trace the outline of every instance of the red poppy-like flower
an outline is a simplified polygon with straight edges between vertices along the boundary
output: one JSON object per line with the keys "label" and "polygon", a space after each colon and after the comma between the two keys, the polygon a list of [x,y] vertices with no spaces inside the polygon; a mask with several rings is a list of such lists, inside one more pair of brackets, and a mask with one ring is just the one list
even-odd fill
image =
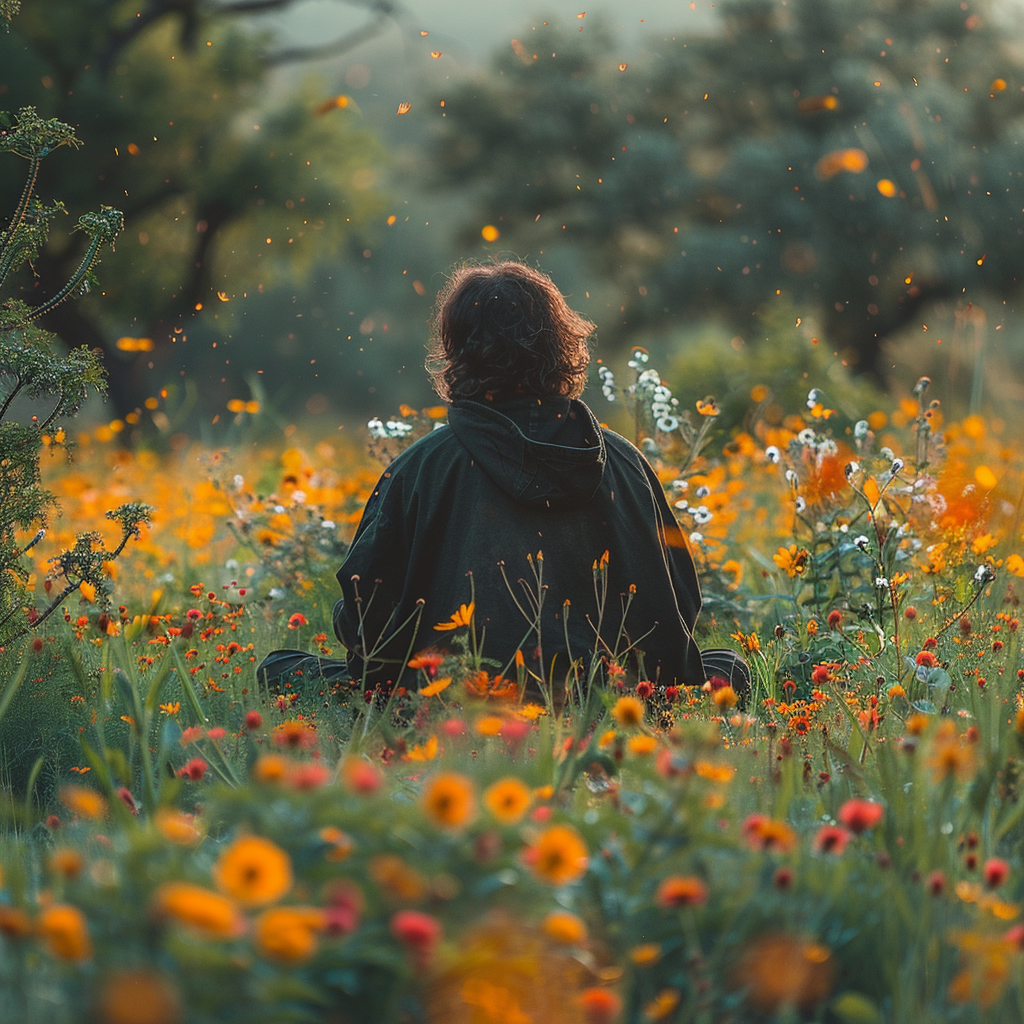
{"label": "red poppy-like flower", "polygon": [[647,699],[654,695],[654,686],[652,682],[644,680],[645,681],[639,681],[636,686],[636,695],[642,699]]}
{"label": "red poppy-like flower", "polygon": [[936,638],[932,637],[929,637],[924,640],[922,647],[926,650],[931,650],[937,648],[938,642]]}
{"label": "red poppy-like flower", "polygon": [[934,667],[938,664],[937,659],[933,653],[929,650],[923,650],[916,655],[916,665],[930,668]]}
{"label": "red poppy-like flower", "polygon": [[828,613],[827,620],[827,624],[831,630],[838,630],[843,620],[842,612],[837,609],[833,609]]}
{"label": "red poppy-like flower", "polygon": [[208,767],[207,763],[202,758],[193,758],[181,769],[178,774],[193,781],[198,781],[203,778]]}
{"label": "red poppy-like flower", "polygon": [[433,916],[414,910],[402,910],[393,915],[390,924],[390,931],[402,944],[419,953],[426,953],[433,949],[442,936],[442,927],[440,922]]}
{"label": "red poppy-like flower", "polygon": [[1018,950],[1024,950],[1024,924],[1018,924],[1009,929],[1004,935],[1004,941]]}
{"label": "red poppy-like flower", "polygon": [[675,875],[665,878],[659,885],[656,896],[657,903],[664,907],[699,906],[705,903],[708,897],[708,889],[702,880],[693,876],[682,876]]}
{"label": "red poppy-like flower", "polygon": [[812,683],[817,686],[821,686],[828,682],[829,676],[829,670],[827,665],[819,664],[814,667],[811,675]]}
{"label": "red poppy-like flower", "polygon": [[307,618],[300,612],[295,612],[290,617],[288,621],[288,628],[293,630],[308,624]]}
{"label": "red poppy-like flower", "polygon": [[260,728],[262,724],[263,720],[261,713],[255,710],[247,712],[244,719],[246,728],[252,731]]}
{"label": "red poppy-like flower", "polygon": [[1006,861],[999,858],[991,858],[985,862],[983,869],[983,875],[985,883],[989,888],[994,889],[1002,885],[1009,878],[1010,866]]}
{"label": "red poppy-like flower", "polygon": [[840,809],[837,816],[839,821],[852,833],[859,835],[875,826],[882,819],[884,812],[882,805],[872,801],[855,798],[845,802]]}
{"label": "red poppy-like flower", "polygon": [[673,703],[678,699],[679,693],[679,687],[674,685],[666,686],[665,695],[666,700]]}
{"label": "red poppy-like flower", "polygon": [[852,834],[846,829],[840,826],[824,825],[818,832],[814,840],[813,847],[816,852],[838,855],[843,853]]}
{"label": "red poppy-like flower", "polygon": [[943,872],[937,870],[930,873],[927,879],[926,884],[927,888],[931,895],[936,896],[941,895],[945,887],[945,877]]}
{"label": "red poppy-like flower", "polygon": [[784,891],[790,888],[793,878],[793,873],[791,869],[787,867],[780,867],[775,872],[773,876],[773,883],[779,890]]}

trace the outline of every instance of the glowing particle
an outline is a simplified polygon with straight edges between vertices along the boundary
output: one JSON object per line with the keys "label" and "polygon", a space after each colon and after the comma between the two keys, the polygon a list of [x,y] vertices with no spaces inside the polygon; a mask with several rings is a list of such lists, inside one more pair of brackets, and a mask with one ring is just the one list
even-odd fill
{"label": "glowing particle", "polygon": [[387,218],[387,222],[388,226],[392,226],[396,223],[397,219],[396,215],[392,214]]}
{"label": "glowing particle", "polygon": [[442,51],[438,50],[430,50],[430,56],[436,60],[442,56]]}
{"label": "glowing particle", "polygon": [[586,13],[585,11],[580,13],[576,15],[576,17],[581,20],[585,17]]}
{"label": "glowing particle", "polygon": [[876,188],[881,195],[888,198],[895,196],[897,191],[895,184],[890,179],[882,178],[876,184]]}
{"label": "glowing particle", "polygon": [[115,342],[115,347],[122,351],[131,352],[144,352],[153,350],[154,344],[152,340],[148,338],[122,337]]}
{"label": "glowing particle", "polygon": [[345,109],[351,101],[347,95],[339,95],[325,100],[314,108],[314,114],[317,116],[322,116],[334,109]]}
{"label": "glowing particle", "polygon": [[978,266],[982,266],[984,264],[987,254],[983,254],[976,262]]}
{"label": "glowing particle", "polygon": [[628,64],[626,63],[620,63],[618,66],[620,72],[624,72],[628,69]]}
{"label": "glowing particle", "polygon": [[1001,78],[997,78],[990,84],[990,94],[993,95],[997,92],[1003,91],[1007,88],[1007,84],[1005,80]]}
{"label": "glowing particle", "polygon": [[420,33],[421,37],[425,37],[429,35],[429,33],[430,32],[421,30]]}
{"label": "glowing particle", "polygon": [[222,302],[226,302],[230,301],[228,296],[225,292],[221,291],[217,291],[217,295],[218,299]]}
{"label": "glowing particle", "polygon": [[411,103],[407,101],[402,101],[404,102],[399,103],[397,110],[397,115],[403,115],[409,112],[411,108]]}
{"label": "glowing particle", "polygon": [[807,97],[800,99],[797,105],[798,110],[803,113],[809,113],[827,110],[831,111],[837,109],[839,105],[838,99],[832,95],[820,95]]}
{"label": "glowing particle", "polygon": [[481,231],[481,234],[484,240],[488,242],[495,242],[500,236],[500,231],[493,225],[488,224],[483,227]]}
{"label": "glowing particle", "polygon": [[860,173],[867,168],[869,162],[867,153],[857,147],[830,151],[820,158],[815,166],[815,174],[819,179],[827,180],[844,171],[852,173]]}

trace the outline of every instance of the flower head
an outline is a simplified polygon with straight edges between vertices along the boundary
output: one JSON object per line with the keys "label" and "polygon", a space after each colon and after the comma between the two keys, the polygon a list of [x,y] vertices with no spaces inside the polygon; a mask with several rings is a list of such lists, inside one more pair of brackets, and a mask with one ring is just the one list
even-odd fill
{"label": "flower head", "polygon": [[475,814],[476,806],[472,781],[465,776],[452,772],[442,772],[430,779],[424,787],[421,797],[421,805],[429,818],[436,824],[444,828],[458,828],[469,822]]}
{"label": "flower head", "polygon": [[270,840],[254,836],[243,836],[236,840],[221,855],[213,869],[214,878],[219,888],[247,907],[265,906],[275,902],[286,894],[292,886],[292,866],[288,854]]}
{"label": "flower head", "polygon": [[637,697],[629,696],[623,696],[618,699],[611,712],[613,719],[621,726],[625,728],[638,726],[643,722],[644,714],[644,705]]}
{"label": "flower head", "polygon": [[859,835],[872,828],[880,822],[884,814],[882,805],[872,801],[854,798],[845,802],[840,809],[837,816],[839,822],[853,833]]}
{"label": "flower head", "polygon": [[533,846],[527,850],[527,859],[535,875],[554,885],[565,885],[577,880],[586,872],[588,865],[588,851],[582,838],[573,827],[565,825],[554,825],[544,831]]}
{"label": "flower head", "polygon": [[699,906],[704,904],[708,897],[708,889],[704,882],[697,877],[672,875],[667,877],[659,884],[655,898],[657,903],[664,907]]}
{"label": "flower head", "polygon": [[242,930],[243,922],[235,903],[227,897],[195,884],[184,882],[167,882],[158,889],[154,899],[154,908],[159,915],[169,917],[191,928],[206,938],[233,938]]}
{"label": "flower head", "polygon": [[326,930],[327,916],[322,909],[311,907],[289,907],[274,907],[265,911],[255,920],[254,939],[256,947],[265,958],[287,965],[297,964],[309,959],[316,951],[318,933]]}
{"label": "flower head", "polygon": [[492,784],[485,792],[483,798],[484,805],[497,820],[504,824],[516,824],[523,818],[532,801],[532,794],[529,788],[517,777],[506,777]]}
{"label": "flower head", "polygon": [[68,904],[52,904],[41,911],[37,923],[37,930],[51,954],[60,959],[75,962],[80,962],[91,958],[93,950],[86,920],[83,914],[78,908]]}

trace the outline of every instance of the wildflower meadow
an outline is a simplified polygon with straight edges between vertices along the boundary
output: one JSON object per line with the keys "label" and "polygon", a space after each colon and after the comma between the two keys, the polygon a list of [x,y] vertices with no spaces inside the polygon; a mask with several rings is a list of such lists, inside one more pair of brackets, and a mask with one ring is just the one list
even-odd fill
{"label": "wildflower meadow", "polygon": [[[978,416],[947,423],[922,379],[894,408],[838,415],[816,388],[805,407],[781,409],[766,386],[749,395],[749,415],[726,435],[710,398],[684,411],[640,349],[627,387],[601,374],[608,414],[624,404],[688,534],[702,575],[706,631],[713,642],[743,652],[752,668],[750,693],[711,678],[701,687],[667,687],[626,677],[610,641],[597,637],[589,674],[537,682],[517,662],[503,678],[481,643],[472,605],[452,610],[390,687],[326,681],[314,671],[278,691],[260,685],[253,668],[274,646],[338,656],[330,625],[334,573],[380,466],[361,450],[295,435],[225,450],[130,451],[116,445],[117,423],[78,436],[78,454],[43,459],[44,482],[64,509],[58,528],[33,547],[29,591],[41,605],[63,584],[53,552],[68,541],[60,522],[96,522],[117,501],[142,500],[155,507],[123,552],[107,569],[108,593],[82,582],[53,615],[4,649],[0,721],[5,780],[3,847],[0,847],[3,1012],[7,1019],[162,1024],[176,1021],[876,1021],[1012,1020],[1022,1012],[1021,448],[999,425]],[[384,462],[439,421],[434,409],[372,422],[369,447]],[[259,411],[237,411],[239,431]]]}

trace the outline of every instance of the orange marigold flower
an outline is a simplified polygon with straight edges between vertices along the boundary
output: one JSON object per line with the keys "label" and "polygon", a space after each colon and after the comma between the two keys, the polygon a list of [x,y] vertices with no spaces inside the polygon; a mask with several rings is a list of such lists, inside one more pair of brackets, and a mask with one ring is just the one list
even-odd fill
{"label": "orange marigold flower", "polygon": [[484,736],[496,736],[500,734],[504,725],[504,719],[497,716],[486,716],[477,720],[475,724],[475,729],[478,734]]}
{"label": "orange marigold flower", "polygon": [[738,697],[732,686],[727,685],[712,691],[712,699],[718,709],[724,712],[736,705],[738,701]]}
{"label": "orange marigold flower", "polygon": [[604,988],[591,987],[583,990],[578,996],[577,1001],[587,1024],[611,1024],[620,1015],[622,1008],[622,1000],[614,991]]}
{"label": "orange marigold flower", "polygon": [[445,828],[458,828],[469,822],[474,815],[476,809],[473,785],[470,779],[460,774],[451,772],[444,772],[436,775],[428,781],[423,790],[420,802],[428,817],[436,824]]}
{"label": "orange marigold flower", "polygon": [[70,879],[78,877],[84,868],[85,862],[83,855],[77,850],[63,846],[53,851],[48,859],[48,866],[51,872]]}
{"label": "orange marigold flower", "polygon": [[658,740],[653,736],[642,734],[628,738],[627,748],[631,753],[643,756],[651,754],[658,748]]}
{"label": "orange marigold flower", "polygon": [[664,989],[652,1000],[644,1005],[644,1013],[647,1018],[654,1021],[665,1019],[676,1009],[680,1000],[680,994],[678,990],[672,989]]}
{"label": "orange marigold flower", "polygon": [[293,881],[291,861],[287,853],[268,839],[254,836],[244,836],[237,839],[222,853],[213,869],[213,875],[218,887],[247,907],[265,906],[278,900],[290,890]]}
{"label": "orange marigold flower", "polygon": [[532,800],[531,790],[517,777],[507,777],[497,781],[486,790],[483,797],[484,804],[494,817],[504,824],[512,825],[518,823],[526,813]]}
{"label": "orange marigold flower", "polygon": [[588,864],[588,851],[582,838],[573,827],[565,825],[554,825],[545,830],[534,845],[527,850],[527,859],[534,873],[541,879],[554,885],[565,885],[577,880],[586,872]]}
{"label": "orange marigold flower", "polygon": [[674,875],[666,878],[659,884],[655,898],[658,904],[664,907],[695,906],[703,905],[708,899],[708,889],[702,880],[693,876],[682,876]]}
{"label": "orange marigold flower", "polygon": [[10,939],[24,938],[31,934],[33,930],[32,922],[28,914],[23,908],[4,905],[0,905],[0,932],[5,938]]}
{"label": "orange marigold flower", "polygon": [[450,631],[465,626],[469,626],[472,621],[475,608],[475,603],[471,601],[468,605],[464,604],[453,614],[450,620],[435,625],[434,629],[438,631]]}
{"label": "orange marigold flower", "polygon": [[91,958],[93,950],[86,920],[83,914],[78,908],[68,904],[52,904],[41,911],[36,924],[37,931],[44,941],[50,953],[60,959],[76,962],[80,962]]}
{"label": "orange marigold flower", "polygon": [[587,937],[586,925],[578,916],[567,911],[560,910],[549,913],[545,918],[542,924],[544,932],[556,942],[565,945],[581,945],[586,941]]}
{"label": "orange marigold flower", "polygon": [[176,810],[172,808],[165,807],[157,810],[154,816],[154,823],[157,829],[166,840],[180,846],[195,846],[203,837],[203,832],[196,826],[194,816]]}
{"label": "orange marigold flower", "polygon": [[277,907],[263,911],[256,920],[254,930],[254,941],[257,949],[265,958],[287,965],[297,964],[309,959],[316,951],[318,933],[323,931],[326,926],[326,915],[322,909],[311,907]]}
{"label": "orange marigold flower", "polygon": [[355,845],[352,839],[339,828],[332,826],[326,826],[320,830],[319,836],[329,847],[325,854],[327,860],[333,862],[339,862],[348,858],[352,852]]}
{"label": "orange marigold flower", "polygon": [[226,897],[203,887],[188,882],[169,882],[158,888],[154,901],[154,907],[157,912],[191,928],[207,938],[233,938],[242,930],[243,921],[234,902]]}
{"label": "orange marigold flower", "polygon": [[382,854],[371,859],[368,866],[368,872],[383,893],[397,902],[416,903],[425,896],[428,890],[428,883],[420,873],[408,865],[398,855]]}
{"label": "orange marigold flower", "polygon": [[59,790],[59,797],[62,803],[79,817],[91,820],[100,820],[106,815],[107,807],[106,802],[102,796],[94,790],[82,786],[71,784],[66,784]]}
{"label": "orange marigold flower", "polygon": [[254,780],[264,784],[282,782],[288,775],[290,768],[290,763],[284,756],[273,754],[264,754],[259,757],[254,764],[251,773]]}
{"label": "orange marigold flower", "polygon": [[840,826],[830,825],[824,825],[818,830],[813,843],[814,850],[821,853],[839,855],[843,853],[851,837],[851,833],[846,829]]}
{"label": "orange marigold flower", "polygon": [[753,814],[748,817],[743,824],[741,831],[744,839],[753,849],[784,853],[793,848],[796,843],[796,833],[784,822],[759,814]]}
{"label": "orange marigold flower", "polygon": [[632,948],[629,952],[629,958],[635,965],[643,967],[657,962],[661,955],[661,948],[660,944],[654,943],[645,943]]}
{"label": "orange marigold flower", "polygon": [[625,728],[638,726],[643,723],[644,713],[644,706],[641,700],[632,696],[623,696],[618,699],[611,711],[612,718],[621,726]]}
{"label": "orange marigold flower", "polygon": [[150,970],[116,970],[105,979],[98,997],[98,1017],[106,1024],[177,1024],[181,1019],[181,1002],[177,991],[166,978]]}
{"label": "orange marigold flower", "polygon": [[833,974],[830,949],[819,944],[807,942],[795,936],[782,933],[773,933],[754,938],[738,956],[732,974],[734,987],[745,991],[747,1000],[755,1010],[765,1014],[773,1014],[783,1006],[802,1011],[808,1010],[823,999],[831,989]]}

